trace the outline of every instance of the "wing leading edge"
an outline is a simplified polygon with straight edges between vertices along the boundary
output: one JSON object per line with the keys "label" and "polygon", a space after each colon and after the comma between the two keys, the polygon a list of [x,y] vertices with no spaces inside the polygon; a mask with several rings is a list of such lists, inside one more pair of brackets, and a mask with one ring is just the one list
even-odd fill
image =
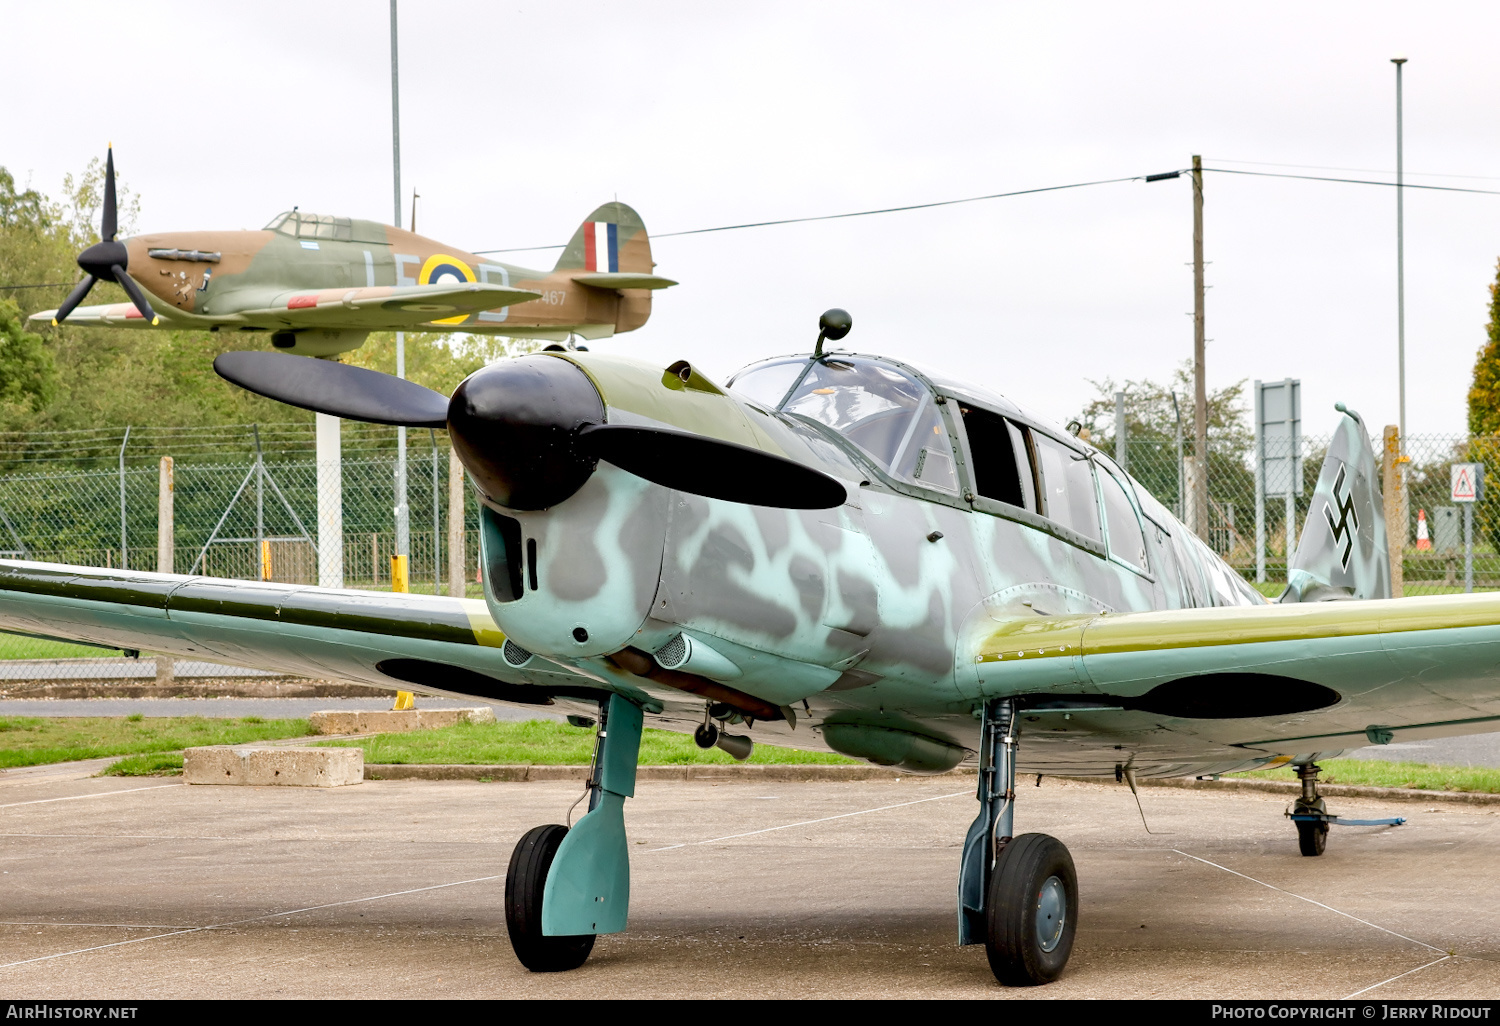
{"label": "wing leading edge", "polygon": [[1148,713],[1165,728],[1210,742],[1278,753],[1339,749],[1399,740],[1478,733],[1500,728],[1500,593],[1398,599],[1049,617],[987,625],[976,636],[960,683],[976,689],[976,697],[1034,696],[1034,700],[1088,698],[1098,704]]}
{"label": "wing leading edge", "polygon": [[403,688],[531,705],[547,705],[556,697],[591,698],[607,686],[572,669],[549,663],[507,642],[481,602],[433,596],[366,592],[0,560],[0,629],[165,653],[311,677],[327,677],[393,689]]}

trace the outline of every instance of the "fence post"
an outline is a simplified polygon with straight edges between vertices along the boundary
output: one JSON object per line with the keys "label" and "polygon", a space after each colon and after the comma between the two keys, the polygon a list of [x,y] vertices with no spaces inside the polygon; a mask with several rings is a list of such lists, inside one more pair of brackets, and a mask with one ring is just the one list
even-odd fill
{"label": "fence post", "polygon": [[172,456],[162,456],[159,466],[158,536],[157,571],[161,573],[174,573],[175,534],[174,513],[174,462]]}
{"label": "fence post", "polygon": [[128,569],[127,546],[127,516],[125,462],[125,453],[128,442],[131,426],[127,425],[124,432],[118,458],[119,472],[119,504],[121,569]]}
{"label": "fence post", "polygon": [[344,587],[344,554],[341,449],[341,421],[337,417],[320,413],[316,417],[317,545],[318,581],[319,587],[340,589]]}
{"label": "fence post", "polygon": [[1128,441],[1124,391],[1116,391],[1114,395],[1115,407],[1115,461],[1123,471],[1129,474],[1128,461]]}
{"label": "fence post", "polygon": [[1403,482],[1400,433],[1397,425],[1387,425],[1384,430],[1382,464],[1383,502],[1390,568],[1392,598],[1403,597],[1403,571],[1405,524],[1400,522],[1405,504],[1402,489]]}
{"label": "fence post", "polygon": [[[159,465],[158,531],[157,571],[161,573],[174,573],[175,551],[174,464],[172,456],[162,456]],[[175,678],[175,660],[172,656],[157,654],[155,658],[155,685],[171,684]]]}
{"label": "fence post", "polygon": [[466,592],[465,569],[466,563],[465,540],[465,497],[463,483],[463,466],[455,450],[450,448],[448,484],[448,592],[451,597],[463,598]]}
{"label": "fence post", "polygon": [[1255,564],[1255,579],[1258,584],[1266,581],[1266,533],[1265,508],[1266,472],[1266,443],[1264,427],[1263,392],[1259,379],[1254,381],[1255,448],[1254,452],[1255,468],[1255,525],[1256,541]]}

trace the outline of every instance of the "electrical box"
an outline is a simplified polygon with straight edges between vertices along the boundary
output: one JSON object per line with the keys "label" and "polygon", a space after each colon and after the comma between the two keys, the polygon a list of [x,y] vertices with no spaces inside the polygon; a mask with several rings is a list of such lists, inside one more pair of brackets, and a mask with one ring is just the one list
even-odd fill
{"label": "electrical box", "polygon": [[1461,548],[1462,543],[1461,532],[1461,517],[1459,508],[1455,506],[1438,507],[1433,510],[1432,527],[1434,551],[1438,553],[1457,553]]}

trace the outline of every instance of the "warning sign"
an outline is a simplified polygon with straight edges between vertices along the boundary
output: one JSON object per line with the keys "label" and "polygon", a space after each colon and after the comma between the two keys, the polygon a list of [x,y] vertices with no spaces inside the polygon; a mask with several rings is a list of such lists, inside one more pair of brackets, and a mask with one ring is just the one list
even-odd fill
{"label": "warning sign", "polygon": [[1451,501],[1473,503],[1482,497],[1482,464],[1474,463],[1456,463],[1451,466]]}

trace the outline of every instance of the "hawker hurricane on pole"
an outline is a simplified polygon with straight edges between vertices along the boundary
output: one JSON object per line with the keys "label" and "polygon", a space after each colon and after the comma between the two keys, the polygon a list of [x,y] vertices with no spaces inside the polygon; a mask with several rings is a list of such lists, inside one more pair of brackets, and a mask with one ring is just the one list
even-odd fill
{"label": "hawker hurricane on pole", "polygon": [[[77,256],[85,276],[59,308],[32,314],[32,320],[112,327],[149,327],[263,333],[273,347],[302,355],[327,356],[359,347],[371,330],[394,329],[507,335],[559,340],[600,338],[641,327],[650,316],[652,291],[677,284],[655,273],[646,229],[636,211],[618,201],[601,205],[580,225],[551,271],[526,269],[467,252],[399,228],[377,222],[293,210],[280,213],[259,231],[195,231],[148,233],[119,240],[112,148],[107,158],[100,241]],[[130,302],[81,307],[95,282],[114,281],[126,291]]]}

